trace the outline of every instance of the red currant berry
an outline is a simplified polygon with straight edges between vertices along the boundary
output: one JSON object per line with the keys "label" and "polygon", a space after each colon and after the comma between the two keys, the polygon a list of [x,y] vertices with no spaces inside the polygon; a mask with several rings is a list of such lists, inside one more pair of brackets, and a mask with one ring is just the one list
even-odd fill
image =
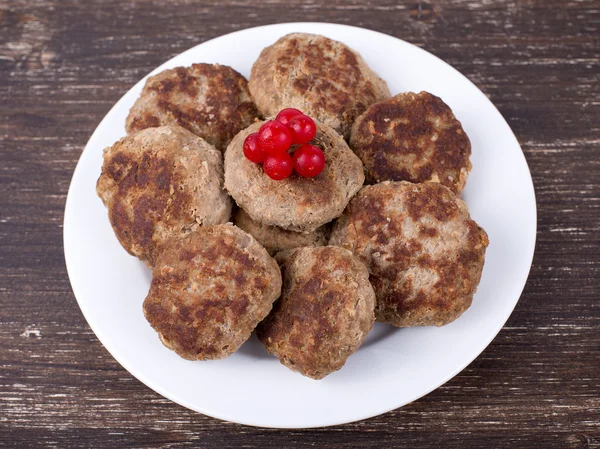
{"label": "red currant berry", "polygon": [[275,156],[268,156],[265,160],[263,164],[264,173],[272,179],[277,180],[281,180],[289,177],[292,173],[294,165],[291,156],[286,152]]}
{"label": "red currant berry", "polygon": [[325,157],[323,151],[316,146],[304,144],[296,150],[293,156],[294,168],[298,174],[304,177],[314,177],[321,173],[325,165]]}
{"label": "red currant berry", "polygon": [[262,163],[268,155],[263,151],[259,145],[258,138],[258,133],[252,133],[245,138],[243,146],[243,152],[246,158],[252,162],[257,163]]}
{"label": "red currant berry", "polygon": [[285,125],[288,126],[290,120],[296,116],[300,115],[304,115],[303,114],[300,110],[293,108],[285,108],[278,113],[275,120],[276,120]]}
{"label": "red currant berry", "polygon": [[270,121],[262,125],[258,133],[258,137],[259,145],[262,150],[272,155],[278,155],[287,151],[292,142],[292,138],[290,130],[283,124],[277,121]]}
{"label": "red currant berry", "polygon": [[291,119],[288,125],[291,131],[293,143],[298,144],[304,144],[309,142],[315,137],[316,131],[316,125],[312,118],[305,115],[298,115]]}

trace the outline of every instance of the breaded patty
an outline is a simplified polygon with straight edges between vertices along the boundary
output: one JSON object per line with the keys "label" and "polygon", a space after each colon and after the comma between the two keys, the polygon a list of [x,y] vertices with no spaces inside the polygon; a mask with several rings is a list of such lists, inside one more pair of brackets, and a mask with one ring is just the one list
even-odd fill
{"label": "breaded patty", "polygon": [[317,35],[301,33],[293,33],[280,38],[276,43],[264,49],[252,68],[249,84],[250,92],[259,109],[266,116],[275,115],[282,109],[288,107],[296,108],[308,115],[333,128],[347,139],[353,122],[370,104],[390,98],[390,93],[386,82],[370,69],[359,54],[340,42]]}
{"label": "breaded patty", "polygon": [[299,247],[318,246],[326,245],[328,236],[327,226],[323,226],[312,232],[305,233],[290,231],[274,226],[264,225],[254,220],[242,209],[238,208],[234,215],[233,221],[239,227],[253,236],[272,255],[282,251]]}
{"label": "breaded patty", "polygon": [[241,132],[234,138],[225,153],[225,186],[238,205],[245,210],[252,219],[265,225],[277,226],[289,230],[300,232],[312,232],[341,214],[352,196],[359,190],[364,181],[362,162],[349,148],[341,136],[328,126],[317,123],[317,132],[315,138],[311,143],[320,147],[324,152],[326,161],[324,169],[318,176],[311,178],[300,177],[296,172],[288,178],[280,181],[273,180],[264,173],[262,166],[249,161],[243,154],[243,143],[246,136],[259,130],[263,122],[257,122]]}
{"label": "breaded patty", "polygon": [[102,173],[97,182],[97,192],[108,210],[110,222],[119,241],[129,253],[139,258],[151,267],[159,244],[168,237],[187,233],[202,225],[210,225],[227,222],[231,214],[232,202],[223,187],[223,166],[221,153],[201,138],[178,126],[164,126],[144,130],[126,137],[104,150]]}
{"label": "breaded patty", "polygon": [[266,317],[280,293],[282,283],[280,270],[276,262],[253,237],[231,224],[203,227],[182,237],[171,238],[165,244],[156,261],[150,290],[143,304],[144,316],[158,333],[163,344],[187,360],[221,359],[228,356],[237,350],[250,336],[256,325]]}
{"label": "breaded patty", "polygon": [[132,108],[126,122],[127,133],[131,133],[142,129],[164,125],[179,125],[201,137],[223,152],[235,134],[250,125],[258,113],[249,93],[246,79],[231,67],[215,64],[202,63],[163,71],[158,74],[148,78],[140,96]]}
{"label": "breaded patty", "polygon": [[372,184],[388,180],[393,181],[405,180],[418,183],[429,181],[439,182],[458,194],[463,190],[471,165],[469,158],[471,151],[470,141],[450,108],[438,97],[426,92],[414,93],[401,93],[388,100],[371,105],[353,124],[350,140],[350,146],[361,159],[365,167],[366,182]]}
{"label": "breaded patty", "polygon": [[350,252],[338,247],[318,247],[314,248],[300,248],[282,252],[275,256],[281,267],[283,278],[283,288],[281,298],[275,305],[270,315],[257,327],[257,335],[268,351],[279,358],[280,362],[289,368],[311,378],[320,379],[342,367],[349,356],[355,352],[364,341],[374,322],[375,294],[369,282],[367,268]]}
{"label": "breaded patty", "polygon": [[384,182],[376,185],[364,187],[351,202],[346,211],[335,224],[329,243],[349,249],[369,268],[371,281],[377,296],[376,316],[378,321],[387,322],[399,327],[434,325],[440,326],[455,320],[470,306],[481,276],[488,239],[486,232],[470,218],[466,204],[445,187],[437,183],[416,184],[404,182]]}

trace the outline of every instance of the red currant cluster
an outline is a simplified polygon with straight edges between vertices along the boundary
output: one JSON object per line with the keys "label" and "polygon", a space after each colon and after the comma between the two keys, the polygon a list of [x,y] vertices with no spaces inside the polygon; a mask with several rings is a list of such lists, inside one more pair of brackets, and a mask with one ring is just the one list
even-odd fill
{"label": "red currant cluster", "polygon": [[[325,157],[322,150],[315,146],[308,144],[316,135],[316,123],[309,117],[297,109],[287,108],[280,111],[274,120],[269,121],[262,125],[258,132],[247,136],[244,142],[243,151],[246,158],[255,163],[263,163],[263,170],[269,177],[275,180],[281,180],[290,176],[294,170],[303,177],[315,177],[323,170],[325,163]],[[295,145],[295,150],[292,157],[287,151]]]}

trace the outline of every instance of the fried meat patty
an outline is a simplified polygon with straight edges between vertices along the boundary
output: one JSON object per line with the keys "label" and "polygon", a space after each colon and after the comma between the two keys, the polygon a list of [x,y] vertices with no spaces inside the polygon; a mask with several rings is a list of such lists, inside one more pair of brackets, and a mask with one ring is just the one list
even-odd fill
{"label": "fried meat patty", "polygon": [[312,232],[341,214],[352,196],[360,189],[364,181],[364,175],[361,161],[349,148],[341,136],[330,127],[317,123],[317,131],[312,143],[323,150],[326,161],[324,169],[318,176],[311,178],[302,177],[295,173],[286,179],[278,181],[270,178],[264,173],[262,166],[249,161],[243,154],[243,142],[248,135],[258,131],[263,122],[257,122],[241,132],[234,138],[225,153],[225,187],[236,202],[252,219],[265,225],[276,226],[287,230],[301,232]]}
{"label": "fried meat patty", "polygon": [[355,196],[344,213],[336,222],[329,243],[349,249],[369,268],[371,281],[377,296],[376,316],[378,321],[387,322],[399,327],[434,325],[440,326],[455,320],[470,306],[481,276],[488,239],[487,233],[470,218],[466,204],[445,187],[437,183],[415,184],[403,181],[399,182],[387,182],[365,187]]}
{"label": "fried meat patty", "polygon": [[281,267],[283,278],[283,288],[280,300],[275,304],[272,313],[257,327],[257,335],[268,351],[278,357],[281,363],[291,369],[311,378],[320,379],[342,367],[349,356],[355,352],[364,341],[374,322],[375,294],[369,282],[367,269],[352,253],[342,248],[325,246],[312,248],[299,248],[279,253],[276,258]]}
{"label": "fried meat patty", "polygon": [[260,111],[266,116],[276,115],[282,108],[293,107],[329,126],[348,138],[352,123],[370,104],[390,98],[390,93],[386,82],[370,69],[359,54],[340,42],[322,36],[302,33],[292,33],[281,38],[272,45],[263,50],[252,68],[249,84],[249,88],[253,98]]}
{"label": "fried meat patty", "polygon": [[146,319],[159,334],[161,341],[183,358],[193,360],[220,359],[228,356],[237,350],[250,336],[256,325],[266,317],[281,292],[281,274],[277,263],[253,237],[231,224],[202,227],[182,237],[171,238],[165,244],[155,263],[150,290],[143,304],[143,308]]}
{"label": "fried meat patty", "polygon": [[144,261],[147,265],[152,266],[157,248],[163,240],[174,235],[181,235],[191,231],[202,225],[210,225],[227,222],[231,214],[232,202],[223,187],[223,166],[221,153],[205,141],[180,126],[164,126],[155,128],[149,128],[125,137],[104,150],[102,173],[97,182],[97,193],[108,209],[110,222],[119,241],[128,252]]}
{"label": "fried meat patty", "polygon": [[263,245],[271,255],[275,254],[282,251],[299,247],[316,246],[322,246],[326,244],[328,237],[327,226],[323,226],[312,232],[306,233],[290,231],[274,226],[264,225],[254,220],[242,209],[238,208],[234,215],[233,219],[236,225],[253,236],[257,241]]}
{"label": "fried meat patty", "polygon": [[231,139],[241,130],[249,126],[258,114],[256,107],[250,97],[246,79],[231,67],[215,64],[200,63],[187,67],[179,67],[162,71],[158,74],[148,78],[140,96],[132,108],[126,121],[127,132],[131,133],[142,129],[164,125],[179,125],[201,137],[218,149],[224,151]]}
{"label": "fried meat patty", "polygon": [[371,105],[353,124],[350,139],[350,146],[363,162],[365,169],[366,183],[373,184],[384,181],[408,181],[419,183],[430,181],[439,182],[457,194],[463,190],[471,165],[469,158],[471,151],[470,141],[450,108],[438,97],[426,92],[414,93],[409,92],[397,95],[388,100]]}

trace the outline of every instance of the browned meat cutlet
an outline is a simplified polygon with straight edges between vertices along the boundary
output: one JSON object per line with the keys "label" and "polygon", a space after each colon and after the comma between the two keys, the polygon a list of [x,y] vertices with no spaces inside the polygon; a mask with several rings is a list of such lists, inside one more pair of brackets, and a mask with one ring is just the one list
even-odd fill
{"label": "browned meat cutlet", "polygon": [[281,266],[283,278],[283,288],[281,297],[266,320],[257,327],[257,335],[269,352],[278,357],[281,363],[291,369],[311,378],[320,379],[342,367],[349,356],[355,352],[364,341],[374,322],[375,295],[368,278],[368,272],[364,265],[347,250],[335,247],[296,248],[278,254],[276,258]]}
{"label": "browned meat cutlet", "polygon": [[376,318],[380,321],[387,322],[399,327],[434,325],[440,326],[455,320],[470,306],[481,276],[488,239],[486,232],[470,218],[466,204],[445,187],[437,183],[416,184],[404,182],[385,182],[363,188],[353,199],[345,212],[335,224],[329,243],[349,249],[369,268],[371,281],[377,296]]}
{"label": "browned meat cutlet", "polygon": [[257,110],[250,97],[246,79],[231,67],[215,64],[194,64],[190,67],[180,67],[163,71],[158,74],[148,78],[140,96],[132,108],[126,122],[126,126],[128,133],[162,125],[179,125],[201,137],[223,152],[231,140],[238,132],[251,124],[258,114]]}
{"label": "browned meat cutlet", "polygon": [[257,122],[238,134],[232,141],[225,153],[225,187],[240,207],[244,209],[252,219],[260,223],[298,232],[312,232],[341,214],[352,196],[359,190],[364,181],[363,167],[358,157],[351,151],[342,137],[330,127],[317,123],[317,132],[315,138],[311,143],[323,149],[326,161],[323,171],[315,178],[304,178],[295,173],[286,179],[278,181],[272,179],[265,175],[262,166],[249,161],[243,154],[243,142],[248,135],[258,131],[263,122]]}
{"label": "browned meat cutlet", "polygon": [[166,242],[155,264],[151,286],[143,306],[145,316],[164,344],[185,359],[194,360],[218,359],[226,357],[236,351],[250,336],[253,330],[269,313],[281,290],[281,275],[277,263],[253,237],[231,224],[203,227],[182,237],[171,238]]}
{"label": "browned meat cutlet", "polygon": [[201,138],[178,126],[164,126],[156,128],[149,128],[123,138],[105,150],[102,171],[97,183],[97,193],[108,209],[109,218],[116,235],[123,247],[131,254],[139,258],[151,267],[158,247],[163,240],[174,235],[182,235],[200,226],[228,222],[233,203],[223,188],[223,166],[221,153]]}
{"label": "browned meat cutlet", "polygon": [[471,165],[469,158],[471,151],[470,141],[450,108],[438,97],[426,92],[418,93],[402,93],[388,100],[371,105],[353,124],[350,140],[350,146],[361,159],[365,168],[366,183],[371,184],[389,180],[394,181],[404,180],[418,183],[429,181],[439,182],[457,194],[463,190]]}
{"label": "browned meat cutlet", "polygon": [[390,93],[386,82],[370,69],[359,54],[342,43],[322,36],[302,33],[293,33],[283,37],[271,46],[265,48],[253,66],[249,82],[249,88],[253,98],[260,111],[266,116],[276,115],[282,108],[293,107],[333,128],[348,139],[353,121],[371,104],[390,98]]}
{"label": "browned meat cutlet", "polygon": [[255,237],[257,241],[263,245],[271,255],[275,254],[282,251],[299,247],[318,246],[322,246],[326,244],[328,239],[328,226],[325,225],[312,232],[306,233],[290,231],[274,226],[264,225],[254,220],[242,209],[238,208],[234,215],[234,223],[243,230]]}

